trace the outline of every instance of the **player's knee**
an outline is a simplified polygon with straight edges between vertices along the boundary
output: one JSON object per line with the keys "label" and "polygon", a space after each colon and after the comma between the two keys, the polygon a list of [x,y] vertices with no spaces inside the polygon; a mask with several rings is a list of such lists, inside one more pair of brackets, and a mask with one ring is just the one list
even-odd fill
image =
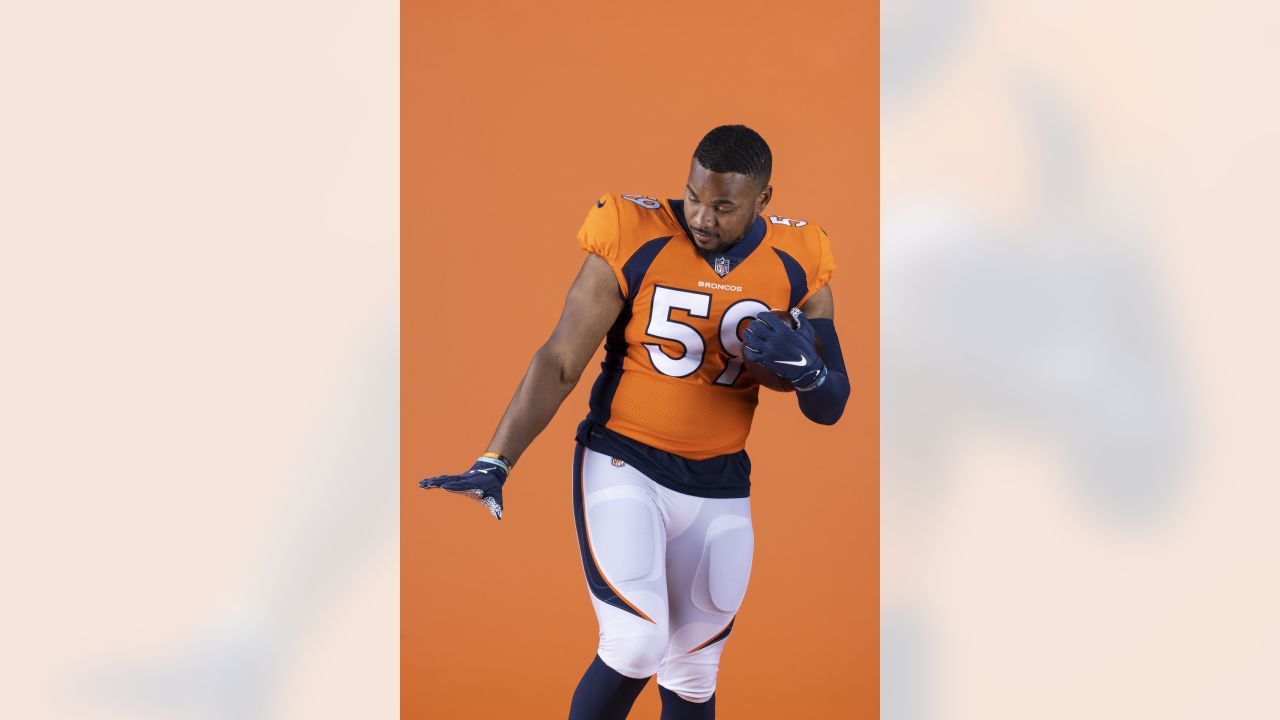
{"label": "player's knee", "polygon": [[677,680],[670,679],[660,680],[659,684],[677,695],[683,700],[694,703],[706,703],[715,693],[716,685],[714,671],[707,676],[688,677]]}
{"label": "player's knee", "polygon": [[715,693],[718,668],[718,660],[696,659],[686,657],[669,661],[659,673],[658,683],[687,701],[697,703],[707,702]]}
{"label": "player's knee", "polygon": [[600,658],[610,667],[622,675],[633,678],[647,678],[656,673],[667,649],[668,639],[665,632],[661,632],[655,627],[653,632],[624,636],[602,636],[598,651]]}

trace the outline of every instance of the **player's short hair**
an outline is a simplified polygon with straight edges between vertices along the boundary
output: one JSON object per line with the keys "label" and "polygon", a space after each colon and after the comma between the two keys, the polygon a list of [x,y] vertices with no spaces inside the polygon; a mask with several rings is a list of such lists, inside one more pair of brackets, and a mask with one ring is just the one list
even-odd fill
{"label": "player's short hair", "polygon": [[763,184],[768,184],[771,174],[772,159],[770,147],[757,132],[743,125],[725,125],[714,128],[704,136],[694,151],[694,157],[702,167],[713,172],[722,173],[733,172],[761,180]]}

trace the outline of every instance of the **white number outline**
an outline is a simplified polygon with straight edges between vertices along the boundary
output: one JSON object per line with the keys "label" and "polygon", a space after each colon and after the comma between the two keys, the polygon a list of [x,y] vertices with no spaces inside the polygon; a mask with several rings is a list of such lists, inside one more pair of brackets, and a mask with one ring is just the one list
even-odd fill
{"label": "white number outline", "polygon": [[[689,377],[698,371],[705,361],[706,342],[701,333],[690,324],[671,319],[672,310],[684,310],[688,316],[706,319],[710,317],[712,295],[655,284],[650,303],[651,311],[645,335],[680,344],[686,351],[678,357],[669,356],[659,344],[642,343],[648,352],[650,362],[656,371],[663,375],[679,378]],[[688,333],[683,339],[655,332],[655,325],[676,326],[687,329]],[[695,356],[697,361],[691,369],[680,374],[675,366],[669,366],[674,372],[668,372],[659,365],[670,363],[687,365]],[[686,299],[693,295],[705,301],[696,305],[691,305],[699,300]],[[668,292],[675,295],[668,298]],[[689,346],[696,341],[696,347]]]}

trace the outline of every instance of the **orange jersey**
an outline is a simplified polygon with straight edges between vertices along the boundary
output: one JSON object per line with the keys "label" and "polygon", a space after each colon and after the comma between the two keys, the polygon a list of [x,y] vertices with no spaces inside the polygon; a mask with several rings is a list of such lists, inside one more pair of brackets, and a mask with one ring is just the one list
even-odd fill
{"label": "orange jersey", "polygon": [[592,392],[589,420],[640,443],[693,461],[742,451],[758,400],[758,385],[743,367],[740,334],[754,316],[766,310],[796,308],[827,283],[835,267],[827,234],[814,223],[775,215],[758,216],[741,241],[719,255],[704,256],[697,251],[684,224],[683,200],[660,201],[649,196],[611,195],[602,197],[589,213],[578,235],[580,246],[610,263],[626,305],[605,342],[606,358]]}

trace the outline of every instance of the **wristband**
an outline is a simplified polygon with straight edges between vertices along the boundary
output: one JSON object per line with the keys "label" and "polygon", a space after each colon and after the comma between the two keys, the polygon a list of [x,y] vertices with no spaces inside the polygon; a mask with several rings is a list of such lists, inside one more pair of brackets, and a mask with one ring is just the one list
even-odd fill
{"label": "wristband", "polygon": [[508,473],[514,467],[514,463],[504,455],[494,452],[484,452],[477,460],[484,461],[499,465],[503,467]]}

